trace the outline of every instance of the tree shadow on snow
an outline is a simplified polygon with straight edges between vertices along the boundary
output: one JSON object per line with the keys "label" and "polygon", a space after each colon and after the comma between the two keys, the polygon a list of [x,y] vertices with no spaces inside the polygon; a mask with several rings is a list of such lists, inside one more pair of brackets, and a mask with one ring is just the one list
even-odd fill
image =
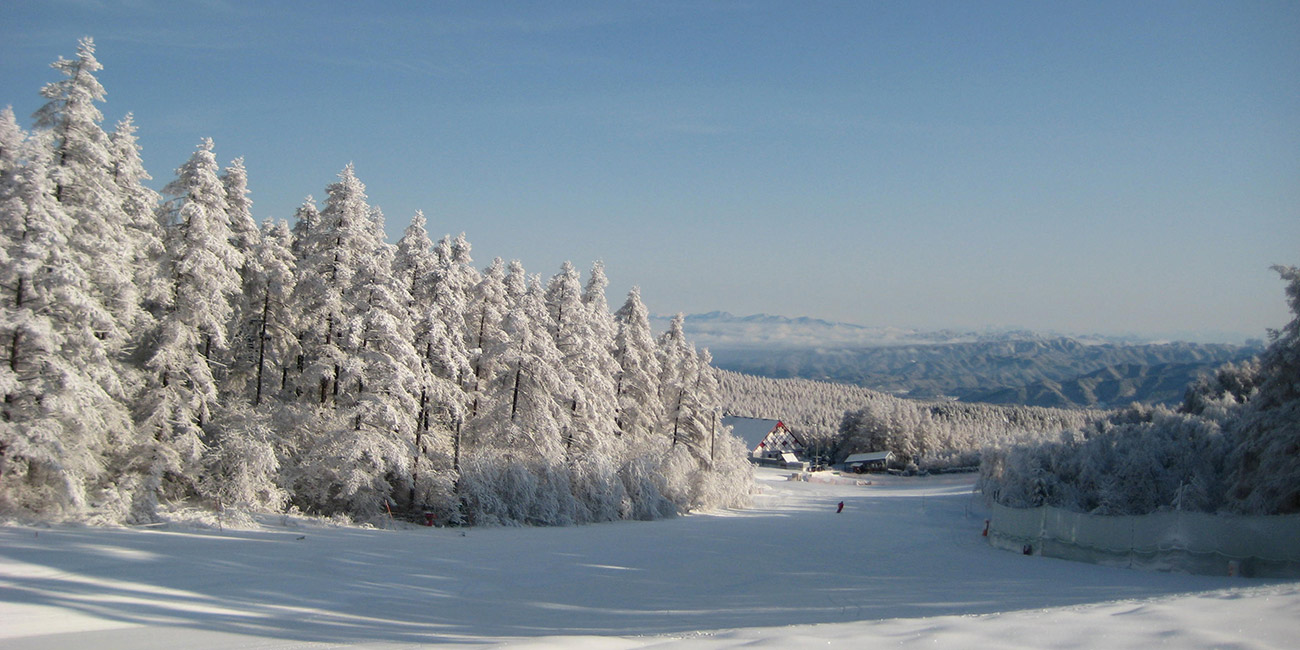
{"label": "tree shadow on snow", "polygon": [[0,577],[0,602],[43,605],[99,619],[152,627],[173,627],[308,642],[453,643],[512,636],[661,634],[698,630],[1002,612],[1220,589],[1242,584],[1226,578],[1146,573],[1014,554],[989,548],[980,535],[984,512],[963,494],[901,499],[871,498],[844,496],[844,512],[836,513],[836,501],[777,510],[564,528],[425,529],[390,531],[340,528],[317,528],[184,532],[161,530],[0,527],[0,557],[15,569]]}

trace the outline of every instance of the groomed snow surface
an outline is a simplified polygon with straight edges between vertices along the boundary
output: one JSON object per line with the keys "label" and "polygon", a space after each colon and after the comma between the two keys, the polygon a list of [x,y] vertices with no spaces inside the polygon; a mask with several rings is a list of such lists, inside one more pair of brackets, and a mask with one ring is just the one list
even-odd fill
{"label": "groomed snow surface", "polygon": [[986,514],[969,477],[871,478],[875,484],[788,482],[784,472],[759,470],[760,494],[751,510],[694,515],[660,522],[632,522],[564,528],[451,529],[396,526],[391,530],[342,527],[306,518],[270,517],[251,530],[176,524],[146,529],[0,526],[0,648],[386,648],[441,644],[543,648],[937,648],[1293,648],[1300,637],[1300,583],[1142,572],[992,550],[980,535]]}

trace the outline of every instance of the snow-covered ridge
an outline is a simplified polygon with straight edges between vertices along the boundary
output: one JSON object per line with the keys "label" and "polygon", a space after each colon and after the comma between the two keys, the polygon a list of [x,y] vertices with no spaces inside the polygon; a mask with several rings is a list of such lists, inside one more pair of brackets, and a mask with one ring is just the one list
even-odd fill
{"label": "snow-covered ridge", "polygon": [[[955,341],[964,338],[946,333],[924,333],[912,329],[888,327],[870,327],[806,317],[790,317],[760,314],[739,317],[720,310],[703,314],[693,314],[685,316],[685,330],[698,346],[710,348],[783,347],[841,347],[880,346]],[[666,330],[672,316],[668,315],[652,315],[652,324],[659,330]]]}
{"label": "snow-covered ridge", "polygon": [[[1181,342],[1143,342],[1132,339],[1065,335],[1018,330],[967,332],[945,330],[929,332],[899,328],[876,328],[809,318],[790,318],[763,314],[739,317],[722,311],[685,317],[684,330],[697,346],[710,349],[719,368],[776,379],[793,377],[857,385],[888,393],[927,399],[954,397],[966,401],[1058,407],[1114,407],[1137,401],[1176,404],[1188,382],[1226,362],[1236,362],[1259,353],[1261,346]],[[666,327],[662,316],[653,324]]]}
{"label": "snow-covered ridge", "polygon": [[[948,329],[932,330],[883,326],[867,326],[802,316],[792,317],[762,313],[740,316],[724,311],[685,315],[685,332],[700,346],[712,349],[743,348],[848,348],[908,345],[943,345],[1007,341],[1044,341],[1056,339],[1068,339],[1080,345],[1154,345],[1187,342],[1247,341],[1241,334],[1215,332],[1173,332],[1156,337],[1137,335],[1108,335],[1033,331],[1015,328],[996,328],[974,331]],[[673,315],[651,315],[652,324],[659,331],[666,330]],[[1257,347],[1259,342],[1248,342]]]}

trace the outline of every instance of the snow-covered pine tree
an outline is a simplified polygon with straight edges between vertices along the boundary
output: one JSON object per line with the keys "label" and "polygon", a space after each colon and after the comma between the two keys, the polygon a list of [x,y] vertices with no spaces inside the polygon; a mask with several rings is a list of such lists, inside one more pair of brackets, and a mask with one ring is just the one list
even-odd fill
{"label": "snow-covered pine tree", "polygon": [[[394,265],[394,275],[398,282],[408,285],[411,298],[407,317],[414,330],[414,348],[420,359],[419,400],[415,430],[408,502],[445,519],[453,515],[456,454],[460,429],[465,416],[465,392],[459,387],[458,378],[468,373],[469,364],[462,331],[464,298],[463,289],[453,291],[447,280],[451,253],[449,245],[437,251],[428,236],[423,213],[417,212],[398,244]],[[457,328],[454,332],[448,326],[449,322]]]}
{"label": "snow-covered pine tree", "polygon": [[689,507],[702,508],[741,504],[747,497],[749,484],[736,471],[748,475],[750,468],[718,461],[719,439],[725,454],[733,448],[726,439],[729,435],[721,422],[721,402],[716,371],[711,365],[712,357],[706,349],[694,354],[692,381],[681,403],[678,440],[682,442],[672,451],[679,457],[684,450],[689,450],[693,465],[677,458],[673,460],[692,474]]}
{"label": "snow-covered pine tree", "polygon": [[1256,402],[1259,408],[1267,409],[1300,402],[1300,267],[1279,265],[1272,267],[1286,283],[1285,291],[1288,305],[1293,319],[1279,330],[1270,332],[1271,342],[1260,358],[1260,370],[1262,377]]}
{"label": "snow-covered pine tree", "polygon": [[268,220],[263,226],[254,246],[248,253],[242,271],[242,290],[239,297],[241,318],[237,321],[231,337],[233,341],[230,369],[227,375],[226,390],[234,401],[243,402],[256,408],[285,389],[296,346],[290,303],[296,279],[295,271],[296,261],[290,248],[291,234],[286,221],[274,223]]}
{"label": "snow-covered pine tree", "polygon": [[[96,104],[105,99],[105,91],[94,74],[104,67],[95,59],[93,42],[88,38],[80,40],[76,60],[60,59],[51,65],[66,77],[43,87],[40,94],[48,101],[34,114],[36,128],[50,135],[43,140],[51,151],[49,171],[54,197],[73,224],[68,236],[67,262],[87,271],[88,281],[80,314],[93,320],[78,326],[93,329],[93,338],[76,337],[77,350],[64,356],[82,358],[84,371],[121,405],[116,411],[130,410],[128,405],[138,390],[138,375],[125,356],[143,312],[132,265],[138,247],[129,228],[130,219],[123,211],[124,200],[112,175],[113,161],[110,138],[101,127],[103,116]],[[126,442],[136,433],[131,429],[112,431],[107,435]],[[115,449],[130,448],[123,441]]]}
{"label": "snow-covered pine tree", "polygon": [[626,453],[626,444],[617,425],[618,406],[617,383],[621,370],[614,356],[617,324],[609,308],[605,292],[609,283],[602,262],[598,261],[593,264],[582,294],[582,304],[587,313],[587,334],[589,342],[579,366],[587,370],[573,370],[577,379],[584,383],[589,399],[586,405],[586,421],[594,423],[595,443],[574,477],[575,490],[586,486],[588,495],[583,499],[588,505],[590,519],[597,520],[627,517],[633,509],[631,500],[619,475]]}
{"label": "snow-covered pine tree", "polygon": [[610,354],[609,364],[606,368],[611,376],[617,374],[617,362],[613,359],[614,341],[617,330],[617,324],[613,314],[609,309],[606,293],[609,283],[602,260],[594,262],[588,275],[588,280],[583,290],[582,301],[591,314],[591,326],[595,340]]}
{"label": "snow-covered pine tree", "polygon": [[460,465],[461,435],[471,406],[474,376],[473,352],[469,346],[468,318],[470,318],[469,295],[479,278],[469,254],[469,243],[462,232],[458,238],[444,237],[434,244],[433,303],[428,306],[435,320],[431,323],[430,346],[423,352],[433,376],[446,382],[434,382],[435,389],[429,395],[429,410],[426,425],[435,424],[447,432],[447,441],[451,446],[451,473],[459,472]]}
{"label": "snow-covered pine tree", "polygon": [[711,469],[715,464],[717,456],[717,442],[718,436],[726,433],[721,423],[721,406],[720,387],[716,369],[712,368],[712,356],[708,349],[701,349],[698,354],[698,369],[695,393],[696,410],[693,425],[697,430],[694,435],[699,442],[700,451],[705,460],[706,467]]}
{"label": "snow-covered pine tree", "polygon": [[226,404],[219,412],[210,436],[211,448],[204,458],[204,470],[199,487],[222,511],[243,513],[262,511],[280,511],[290,496],[278,482],[281,466],[276,450],[282,436],[275,429],[268,411],[255,409],[243,403]]}
{"label": "snow-covered pine tree", "polygon": [[26,140],[8,113],[0,122],[0,248],[0,344],[5,352],[0,374],[0,509],[50,514],[61,511],[71,515],[83,514],[92,495],[89,491],[103,475],[104,450],[129,439],[130,418],[118,397],[105,391],[100,372],[110,361],[98,335],[98,325],[108,317],[94,295],[88,270],[81,266],[68,238],[75,229],[70,217],[57,202],[50,169],[53,149],[50,132],[38,132]]}
{"label": "snow-covered pine tree", "polygon": [[[49,195],[69,221],[62,235],[67,239],[56,265],[64,279],[58,306],[63,330],[57,357],[75,365],[77,371],[64,378],[64,397],[75,395],[84,402],[63,407],[87,410],[80,423],[68,425],[98,429],[97,438],[106,440],[107,456],[120,458],[121,450],[130,448],[135,431],[131,426],[128,403],[137,388],[137,375],[125,358],[133,329],[140,323],[142,314],[134,277],[139,246],[129,227],[130,217],[123,211],[128,203],[116,182],[113,143],[101,127],[103,117],[96,105],[106,96],[94,73],[102,69],[89,39],[81,40],[76,61],[60,59],[51,65],[67,78],[46,85],[40,93],[48,100],[35,114],[37,134],[33,140],[48,151],[26,156],[48,175]],[[104,498],[112,501],[121,486],[105,483]],[[101,511],[116,511],[115,503],[104,503]],[[85,378],[98,385],[98,390],[81,383]],[[47,192],[29,185],[39,195]],[[41,397],[50,404],[53,397]]]}
{"label": "snow-covered pine tree", "polygon": [[287,470],[295,502],[310,510],[333,513],[350,511],[352,505],[338,487],[343,479],[340,459],[351,452],[346,436],[355,428],[355,415],[350,402],[355,396],[344,392],[344,371],[355,375],[357,370],[352,338],[356,315],[349,300],[356,270],[357,257],[373,253],[361,242],[368,241],[370,208],[351,164],[339,174],[338,181],[328,186],[325,208],[318,212],[310,199],[298,210],[293,249],[298,259],[290,311],[294,316],[299,348],[295,376],[291,378],[296,406],[286,405],[286,411],[303,423],[289,447],[300,452]]}
{"label": "snow-covered pine tree", "polygon": [[511,418],[519,424],[525,435],[533,439],[544,457],[559,461],[568,461],[574,452],[575,438],[571,428],[573,396],[578,390],[577,380],[564,364],[564,355],[550,335],[551,322],[546,307],[545,286],[540,276],[533,276],[528,283],[528,288],[504,323],[504,328],[510,340],[518,343],[519,354],[516,360],[507,355],[502,366],[513,366],[515,379],[511,391]]}
{"label": "snow-covered pine tree", "polygon": [[421,469],[416,481],[425,503],[435,505],[443,493],[452,493],[455,511],[433,513],[441,518],[460,520],[458,482],[463,443],[464,424],[470,415],[476,394],[475,353],[469,346],[469,322],[485,323],[474,331],[480,337],[485,334],[486,319],[476,319],[471,315],[470,295],[480,279],[470,256],[470,246],[463,233],[454,239],[445,235],[434,247],[434,266],[429,281],[432,286],[431,301],[425,308],[429,315],[428,343],[421,353],[432,375],[430,389],[426,395],[420,447],[432,472]]}
{"label": "snow-covered pine tree", "polygon": [[309,195],[304,200],[303,204],[296,210],[292,230],[291,249],[296,259],[303,260],[308,256],[307,245],[312,231],[320,224],[320,214],[313,197]]}
{"label": "snow-covered pine tree", "polygon": [[[203,139],[191,158],[177,170],[177,178],[164,189],[173,199],[163,206],[161,220],[166,229],[167,272],[172,284],[172,301],[160,318],[147,364],[148,381],[138,420],[141,431],[153,441],[150,445],[155,460],[148,471],[148,485],[160,488],[165,479],[171,479],[178,489],[187,490],[200,473],[197,463],[206,446],[204,428],[221,401],[214,369],[220,365],[219,356],[226,351],[233,298],[240,290],[239,268],[243,265],[243,254],[232,245],[225,195],[209,139]],[[152,506],[147,496],[136,516],[150,516]]]}
{"label": "snow-covered pine tree", "polygon": [[432,294],[438,316],[443,323],[449,339],[449,354],[444,361],[435,363],[435,367],[441,366],[440,374],[452,380],[466,395],[474,390],[473,363],[473,350],[477,345],[473,340],[478,334],[482,319],[472,313],[471,296],[482,276],[472,266],[469,244],[463,233],[454,239],[446,235],[434,245],[434,267],[431,278],[434,288]]}
{"label": "snow-covered pine tree", "polygon": [[[348,298],[353,285],[358,257],[373,253],[360,243],[368,240],[369,207],[366,203],[364,187],[356,177],[352,166],[348,165],[339,176],[339,181],[327,187],[328,199],[315,224],[302,229],[302,238],[294,240],[300,260],[297,269],[292,311],[296,315],[302,356],[297,392],[300,399],[307,404],[337,407],[341,387],[341,375],[354,360],[349,339],[355,324]],[[305,215],[299,210],[300,226]]]}
{"label": "snow-covered pine tree", "polygon": [[[564,365],[576,382],[569,436],[571,444],[603,454],[610,453],[615,427],[615,387],[613,382],[616,366],[611,353],[612,342],[611,319],[597,325],[596,320],[600,310],[584,301],[584,292],[573,264],[566,262],[559,273],[550,280],[545,293],[550,329]],[[598,290],[600,299],[592,298],[593,303],[604,301],[603,287]],[[608,320],[608,310],[606,306],[602,312]]]}
{"label": "snow-covered pine tree", "polygon": [[[15,197],[20,197],[26,190],[20,188],[19,176],[26,166],[29,144],[28,135],[17,122],[11,107],[0,109],[0,201],[8,201]],[[16,204],[5,207],[7,221],[0,225],[12,228],[11,237],[20,232],[19,224],[27,210],[26,204]],[[0,255],[7,249],[0,247]],[[0,262],[8,262],[4,258]]]}
{"label": "snow-covered pine tree", "polygon": [[[471,314],[470,295],[481,278],[471,265],[470,246],[463,233],[453,240],[447,235],[434,246],[435,263],[431,278],[433,286],[432,297],[437,317],[443,324],[447,339],[446,350],[438,354],[435,349],[433,365],[435,374],[450,380],[461,389],[462,393],[467,393],[473,388],[470,382],[473,370],[470,337],[470,322],[479,323]],[[476,337],[481,327],[475,327]],[[463,412],[458,421],[463,419]]]}
{"label": "snow-covered pine tree", "polygon": [[582,313],[582,288],[577,271],[571,262],[566,261],[561,265],[561,269],[547,284],[544,296],[550,322],[550,330],[563,356],[583,344],[579,334],[586,316]]}
{"label": "snow-covered pine tree", "polygon": [[264,272],[258,266],[258,252],[261,234],[251,214],[252,202],[248,195],[247,176],[243,158],[236,158],[219,176],[225,195],[231,246],[242,254],[242,262],[238,269],[241,290],[231,301],[232,310],[228,326],[229,354],[222,359],[224,366],[223,378],[224,390],[236,401],[246,401],[245,388],[250,385],[256,372],[255,363],[262,348],[257,340],[261,330],[260,313],[264,310],[266,297]]}
{"label": "snow-covered pine tree", "polygon": [[419,363],[405,315],[411,299],[403,286],[392,277],[393,247],[383,241],[382,215],[368,205],[363,185],[350,164],[327,189],[328,197],[317,224],[303,238],[294,296],[303,361],[296,392],[304,418],[312,423],[301,431],[306,438],[295,445],[305,451],[292,470],[296,481],[295,498],[304,506],[326,512],[346,512],[361,518],[379,517],[393,495],[408,493],[417,408]]}
{"label": "snow-covered pine tree", "polygon": [[662,472],[662,492],[682,510],[700,508],[741,505],[747,501],[752,479],[749,466],[736,460],[744,455],[742,447],[721,424],[722,402],[716,371],[711,365],[712,359],[707,350],[698,353],[686,339],[683,330],[684,317],[678,313],[658,342],[658,357],[661,368],[660,379],[665,415],[662,427],[671,434]]}
{"label": "snow-covered pine tree", "polygon": [[696,392],[700,378],[700,370],[697,354],[685,337],[683,329],[684,317],[679,312],[670,323],[669,329],[659,338],[657,353],[661,368],[660,377],[661,398],[665,416],[661,428],[668,436],[661,440],[664,460],[660,473],[662,477],[661,491],[683,511],[690,509],[694,504],[698,486],[697,479],[702,457],[701,442],[697,437],[698,402]]}
{"label": "snow-covered pine tree", "polygon": [[6,183],[0,186],[0,191],[5,191],[12,175],[20,166],[22,156],[20,152],[27,137],[25,132],[18,123],[12,107],[7,106],[0,110],[0,183]]}
{"label": "snow-covered pine tree", "polygon": [[462,462],[461,493],[471,523],[504,522],[548,524],[566,524],[574,522],[576,506],[570,486],[567,460],[570,449],[566,444],[565,429],[575,382],[565,368],[550,331],[541,278],[535,278],[501,323],[504,338],[483,349],[482,366],[492,371],[484,377],[480,412],[468,423],[467,438],[473,446]]}
{"label": "snow-covered pine tree", "polygon": [[[477,332],[478,319],[470,307],[470,296],[482,278],[482,274],[472,265],[471,246],[463,232],[453,239],[446,237],[440,241],[438,248],[440,260],[447,260],[447,271],[442,274],[444,280],[448,282],[454,290],[458,288],[464,296],[466,308],[461,312],[466,324],[461,328],[464,333],[466,348],[471,349],[478,345],[470,340],[473,332]],[[442,251],[442,244],[445,240],[451,255],[444,257]]]}
{"label": "snow-covered pine tree", "polygon": [[617,427],[634,441],[645,441],[662,432],[663,408],[660,385],[661,368],[656,352],[657,348],[649,322],[648,312],[641,299],[639,287],[634,287],[629,291],[626,301],[616,314],[617,327],[614,355],[620,369],[615,386],[618,402]]}
{"label": "snow-covered pine tree", "polygon": [[[425,349],[417,350],[424,364],[423,385],[420,396],[421,406],[416,435],[414,461],[412,467],[412,493],[410,500],[443,519],[453,516],[457,500],[454,494],[459,461],[462,428],[467,415],[467,395],[457,380],[470,373],[469,356],[464,348],[462,332],[451,333],[446,326],[447,310],[444,300],[436,300],[429,308],[433,317],[427,320],[429,328]],[[446,295],[446,287],[439,286],[436,293]],[[458,320],[463,317],[459,311],[450,316]]]}
{"label": "snow-covered pine tree", "polygon": [[232,313],[229,328],[230,337],[235,348],[231,350],[230,368],[234,372],[245,372],[250,368],[251,349],[254,345],[251,335],[256,313],[261,310],[256,296],[249,293],[256,283],[248,276],[257,274],[258,270],[253,267],[253,253],[258,246],[261,233],[251,213],[252,202],[248,195],[247,174],[243,157],[234,159],[222,172],[219,178],[225,191],[229,227],[231,235],[231,245],[243,254],[243,262],[238,269],[241,282],[241,293],[232,300]]}
{"label": "snow-covered pine tree", "polygon": [[[393,265],[393,274],[396,281],[404,285],[410,297],[406,317],[413,330],[412,344],[420,357],[420,397],[415,437],[417,453],[413,461],[413,473],[417,472],[426,424],[429,420],[429,388],[433,379],[429,358],[435,333],[432,321],[435,313],[432,309],[436,287],[434,276],[436,261],[432,241],[429,237],[423,212],[417,211],[397,245]],[[411,496],[414,502],[414,485]]]}
{"label": "snow-covered pine tree", "polygon": [[575,494],[583,507],[579,514],[579,521],[602,521],[616,519],[623,507],[624,495],[616,475],[616,459],[620,456],[615,435],[614,361],[610,349],[613,340],[597,338],[595,325],[596,311],[584,301],[584,291],[574,266],[567,261],[547,285],[545,296],[550,329],[565,369],[574,379],[574,391],[571,396],[568,420],[564,424],[564,436]]}
{"label": "snow-covered pine tree", "polygon": [[369,459],[355,459],[353,474],[345,485],[345,493],[354,485],[375,490],[372,498],[407,497],[414,487],[411,477],[411,463],[418,455],[415,439],[420,415],[419,395],[425,383],[422,363],[415,347],[409,312],[412,299],[403,281],[392,276],[395,247],[385,242],[381,217],[372,211],[371,255],[359,261],[353,300],[360,322],[358,358],[360,375],[356,378],[356,415],[355,436],[373,449],[371,457],[396,450],[398,457],[387,456],[382,472],[370,470]]}
{"label": "snow-covered pine tree", "polygon": [[697,356],[693,347],[686,338],[683,330],[684,314],[678,313],[672,320],[668,329],[658,340],[657,352],[660,368],[660,397],[665,414],[662,430],[668,433],[668,442],[673,449],[680,445],[692,446],[697,442],[691,436],[690,420],[694,415],[695,404],[693,392],[698,381],[699,367]]}
{"label": "snow-covered pine tree", "polygon": [[417,211],[398,242],[393,265],[393,274],[398,281],[404,284],[412,300],[412,309],[417,304],[431,300],[433,287],[430,282],[437,261],[433,249],[433,244],[426,227],[427,221],[422,211]]}
{"label": "snow-covered pine tree", "polygon": [[498,371],[492,365],[493,359],[486,354],[486,350],[498,348],[506,343],[506,335],[501,326],[510,307],[506,291],[504,261],[496,257],[490,266],[484,271],[468,296],[466,347],[470,350],[472,370],[469,380],[465,383],[471,395],[470,420],[477,418],[480,409],[490,397],[484,390],[484,382]]}
{"label": "snow-covered pine tree", "polygon": [[305,346],[309,335],[310,318],[304,320],[297,317],[299,309],[298,303],[299,295],[296,289],[298,280],[305,271],[305,262],[311,255],[311,247],[325,244],[322,238],[310,237],[320,224],[320,214],[314,198],[309,195],[295,212],[294,222],[291,228],[290,247],[295,263],[295,292],[291,295],[289,313],[290,317],[289,326],[294,331],[293,348],[293,362],[285,367],[284,388],[293,393],[292,400],[288,394],[284,396],[291,403],[305,402],[302,375],[306,368]]}
{"label": "snow-covered pine tree", "polygon": [[48,130],[52,136],[53,159],[50,166],[55,198],[73,220],[73,231],[68,238],[82,268],[95,268],[91,278],[94,299],[103,305],[104,320],[97,324],[101,339],[113,362],[97,372],[107,391],[125,399],[131,388],[122,384],[124,372],[120,357],[141,310],[131,264],[136,247],[128,227],[129,220],[122,210],[123,201],[112,175],[113,163],[110,139],[101,126],[103,115],[95,104],[105,99],[105,91],[94,74],[104,68],[94,56],[95,48],[90,37],[79,42],[77,59],[71,60],[60,58],[51,66],[67,77],[42,87],[41,94],[48,100],[34,115],[36,128]]}
{"label": "snow-covered pine tree", "polygon": [[162,229],[157,217],[160,195],[143,183],[152,178],[144,169],[132,114],[128,113],[118,124],[110,135],[111,175],[118,188],[122,211],[127,220],[128,234],[133,243],[131,254],[131,268],[136,288],[142,302],[141,320],[134,325],[135,346],[138,350],[144,348],[137,336],[153,330],[162,305],[170,301],[171,284],[163,268],[165,253]]}
{"label": "snow-covered pine tree", "polygon": [[661,470],[668,442],[663,433],[664,411],[660,388],[661,367],[657,355],[657,346],[650,327],[647,310],[641,300],[639,287],[633,287],[615,316],[618,327],[615,338],[614,356],[620,368],[615,382],[618,407],[616,421],[624,445],[619,472],[629,499],[624,517],[645,520],[675,515],[679,507],[663,495],[664,474]]}
{"label": "snow-covered pine tree", "polygon": [[593,401],[593,417],[596,421],[603,422],[601,426],[606,435],[618,435],[617,415],[618,411],[617,380],[621,370],[615,355],[618,326],[609,308],[605,292],[608,285],[603,262],[594,263],[583,291],[582,302],[587,312],[587,326],[590,351],[586,353],[588,358],[584,365],[594,377],[589,388]]}
{"label": "snow-covered pine tree", "polygon": [[260,235],[260,230],[251,213],[252,202],[249,197],[248,180],[244,159],[240,157],[234,160],[222,172],[220,179],[225,192],[228,211],[230,229],[232,236],[231,244],[241,251],[250,251],[257,245]]}
{"label": "snow-covered pine tree", "polygon": [[1259,384],[1257,392],[1238,421],[1232,425],[1238,446],[1230,459],[1231,498],[1235,508],[1248,512],[1267,514],[1288,514],[1300,512],[1300,453],[1300,266],[1275,266],[1274,270],[1287,282],[1286,295],[1293,319],[1280,330],[1270,332],[1272,340],[1260,359]]}
{"label": "snow-covered pine tree", "polygon": [[[288,309],[295,280],[296,260],[290,248],[291,234],[287,223],[266,221],[256,237],[236,234],[235,241],[250,244],[241,270],[242,290],[236,299],[238,316],[232,318],[230,366],[224,386],[226,400],[217,412],[205,465],[203,490],[225,510],[248,511],[278,511],[290,496],[281,484],[281,462],[279,450],[290,450],[294,440],[284,432],[301,423],[277,423],[276,402],[270,398],[284,391],[289,364],[297,346]],[[222,178],[230,197],[230,173]]]}
{"label": "snow-covered pine tree", "polygon": [[506,292],[507,304],[511,309],[519,304],[528,290],[529,277],[520,260],[512,260],[507,264],[504,282]]}
{"label": "snow-covered pine tree", "polygon": [[753,486],[753,469],[747,457],[748,451],[740,439],[732,435],[729,428],[722,424],[722,397],[718,371],[712,365],[712,355],[706,348],[699,352],[699,376],[695,427],[699,427],[702,451],[707,453],[707,459],[698,475],[692,506],[701,508],[742,507],[748,505]]}

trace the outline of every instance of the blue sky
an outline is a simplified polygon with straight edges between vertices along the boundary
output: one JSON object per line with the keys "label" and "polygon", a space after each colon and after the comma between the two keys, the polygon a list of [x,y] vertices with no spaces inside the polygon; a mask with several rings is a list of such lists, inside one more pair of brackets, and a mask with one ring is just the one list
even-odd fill
{"label": "blue sky", "polygon": [[49,62],[74,55],[79,36],[95,38],[109,126],[129,110],[136,115],[146,165],[161,187],[204,136],[214,138],[218,159],[246,158],[256,217],[289,218],[308,193],[319,197],[349,161],[398,236],[416,209],[425,210],[433,234],[466,232],[480,266],[501,255],[549,277],[567,259],[584,270],[597,258],[606,262],[613,307],[637,283],[652,312],[761,312],[883,326],[968,329],[1016,327],[1079,333],[1255,337],[1290,320],[1273,264],[1300,264],[1300,2],[525,2],[309,2],[9,0],[0,29],[0,100],[24,119],[40,106],[39,88],[56,77]]}

